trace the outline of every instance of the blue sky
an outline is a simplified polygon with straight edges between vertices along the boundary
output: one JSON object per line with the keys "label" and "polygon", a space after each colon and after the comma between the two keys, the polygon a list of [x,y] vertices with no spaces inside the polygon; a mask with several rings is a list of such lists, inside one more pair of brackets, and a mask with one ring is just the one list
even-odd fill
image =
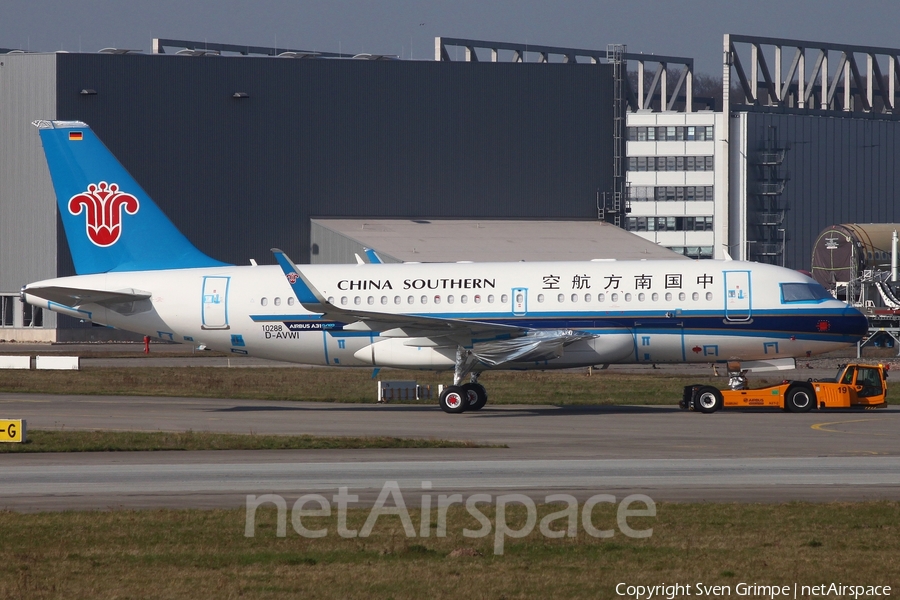
{"label": "blue sky", "polygon": [[279,0],[156,0],[142,3],[105,0],[1,0],[0,46],[43,51],[60,50],[94,52],[105,47],[135,48],[150,52],[152,37],[171,38],[254,45],[290,47],[313,50],[392,54],[419,59],[433,59],[435,35],[605,50],[607,43],[625,43],[629,51],[693,57],[698,73],[721,75],[722,35],[728,33],[900,48],[900,37],[896,25],[900,9],[897,0],[748,0],[741,2],[706,0],[615,2],[607,0],[580,1],[520,0],[391,1],[337,0],[314,2]]}

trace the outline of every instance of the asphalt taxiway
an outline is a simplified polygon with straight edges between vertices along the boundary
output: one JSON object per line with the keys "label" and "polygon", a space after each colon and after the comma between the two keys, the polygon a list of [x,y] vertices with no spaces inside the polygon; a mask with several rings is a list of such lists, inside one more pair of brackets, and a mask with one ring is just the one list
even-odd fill
{"label": "asphalt taxiway", "polygon": [[433,493],[527,493],[541,500],[550,492],[567,492],[583,498],[598,493],[645,493],[658,500],[713,501],[748,501],[900,499],[900,406],[876,411],[818,411],[802,414],[750,410],[722,411],[710,416],[657,406],[583,407],[527,406],[489,406],[477,413],[446,415],[435,406],[336,404],[297,402],[125,396],[62,396],[27,394],[0,394],[0,415],[27,419],[30,429],[96,429],[412,437],[475,441],[487,444],[504,444],[506,448],[96,453],[0,455],[0,507],[21,510],[166,506],[187,507],[242,506],[248,494],[278,493],[291,500],[306,492],[335,493],[340,486],[360,495],[360,502],[372,501],[386,481],[395,481],[415,496],[427,481]]}

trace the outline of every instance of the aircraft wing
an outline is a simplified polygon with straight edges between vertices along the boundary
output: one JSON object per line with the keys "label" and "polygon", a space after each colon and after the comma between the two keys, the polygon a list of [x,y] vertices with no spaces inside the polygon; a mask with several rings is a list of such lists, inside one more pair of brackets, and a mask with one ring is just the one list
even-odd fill
{"label": "aircraft wing", "polygon": [[327,301],[286,255],[283,251],[273,247],[272,251],[300,303],[306,310],[321,314],[327,319],[348,323],[343,330],[354,331],[378,331],[385,337],[427,338],[439,345],[465,345],[484,340],[499,340],[526,336],[529,328],[467,320],[373,312],[335,306]]}
{"label": "aircraft wing", "polygon": [[97,304],[103,306],[108,306],[149,299],[153,295],[149,292],[132,289],[117,290],[113,291],[51,286],[29,286],[24,289],[25,293],[65,306],[76,307],[88,304]]}

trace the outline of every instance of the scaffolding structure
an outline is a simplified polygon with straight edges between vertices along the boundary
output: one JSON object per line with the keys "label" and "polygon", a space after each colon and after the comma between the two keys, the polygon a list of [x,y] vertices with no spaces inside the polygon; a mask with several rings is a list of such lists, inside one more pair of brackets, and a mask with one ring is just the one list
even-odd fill
{"label": "scaffolding structure", "polygon": [[606,63],[613,66],[613,80],[614,84],[613,103],[613,187],[611,194],[611,203],[602,207],[598,212],[598,219],[609,222],[618,227],[623,227],[625,215],[628,211],[625,201],[625,185],[626,181],[625,164],[626,142],[625,132],[626,114],[625,89],[627,82],[627,68],[625,60],[626,46],[619,44],[609,44],[607,48]]}
{"label": "scaffolding structure", "polygon": [[[783,112],[802,111],[822,111],[833,116],[850,113],[876,115],[880,118],[900,118],[896,111],[898,96],[897,81],[900,76],[900,49],[806,41],[800,40],[726,34],[724,38],[725,62],[724,94],[729,95],[731,71],[736,75],[740,93],[737,97],[726,98],[725,107]],[[770,60],[775,70],[770,69]]]}

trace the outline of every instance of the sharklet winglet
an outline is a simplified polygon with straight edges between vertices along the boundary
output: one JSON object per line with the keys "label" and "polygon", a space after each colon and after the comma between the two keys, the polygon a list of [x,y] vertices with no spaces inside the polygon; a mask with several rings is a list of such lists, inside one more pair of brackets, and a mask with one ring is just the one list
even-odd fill
{"label": "sharklet winglet", "polygon": [[297,299],[304,308],[313,312],[325,312],[328,302],[321,294],[297,268],[291,259],[281,250],[277,248],[270,249],[281,267]]}
{"label": "sharklet winglet", "polygon": [[381,258],[374,249],[364,248],[364,252],[368,259],[371,264],[383,264],[383,260]]}

